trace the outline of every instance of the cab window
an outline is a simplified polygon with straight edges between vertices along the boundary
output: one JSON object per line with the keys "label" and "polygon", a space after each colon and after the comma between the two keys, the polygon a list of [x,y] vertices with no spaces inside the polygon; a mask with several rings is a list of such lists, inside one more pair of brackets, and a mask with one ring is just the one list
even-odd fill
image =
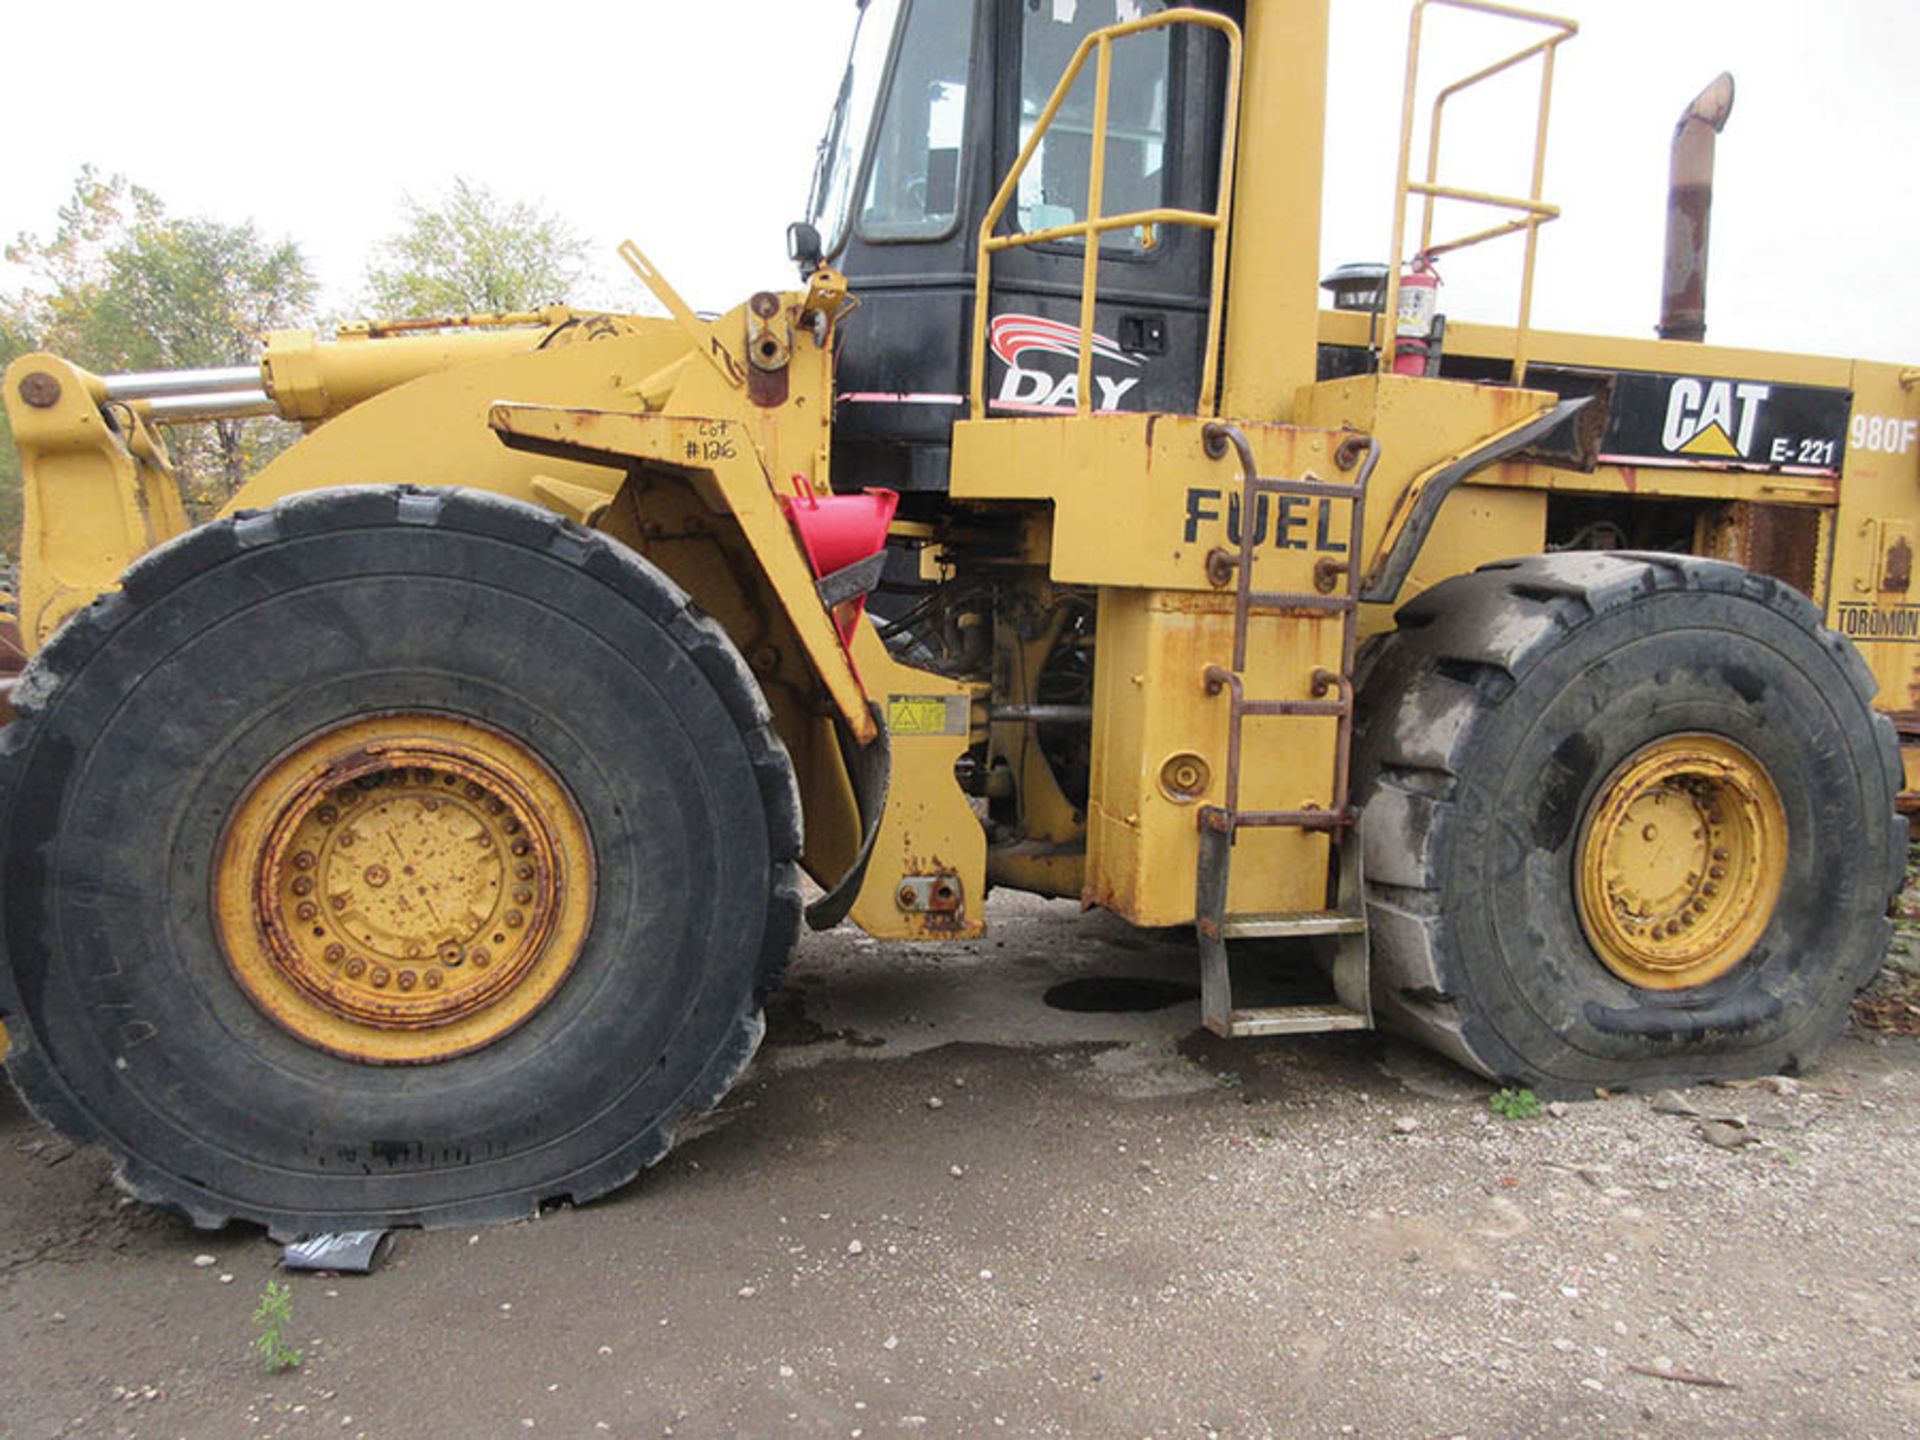
{"label": "cab window", "polygon": [[872,157],[869,181],[859,217],[859,231],[866,240],[932,239],[948,234],[957,219],[973,22],[968,0],[914,0],[909,12]]}
{"label": "cab window", "polygon": [[[1169,204],[1167,154],[1171,29],[1161,28],[1118,39],[1113,43],[1102,211],[1107,216]],[[1017,227],[1025,232],[1086,219],[1091,156],[1097,56],[1090,55],[1018,185]],[[1023,0],[1020,51],[1019,138],[1024,147],[1079,42],[1092,31],[1166,9],[1158,0]],[[1103,237],[1102,249],[1133,252],[1143,246],[1137,230],[1111,232]]]}

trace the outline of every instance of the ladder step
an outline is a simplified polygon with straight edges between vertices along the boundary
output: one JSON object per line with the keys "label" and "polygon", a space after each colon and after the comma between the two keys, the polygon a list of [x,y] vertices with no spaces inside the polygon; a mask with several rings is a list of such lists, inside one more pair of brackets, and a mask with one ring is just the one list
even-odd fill
{"label": "ladder step", "polygon": [[1222,931],[1225,939],[1288,938],[1365,933],[1367,927],[1365,918],[1336,911],[1311,911],[1278,913],[1246,913],[1226,916]]}
{"label": "ladder step", "polygon": [[1267,494],[1305,498],[1328,498],[1352,501],[1362,499],[1365,491],[1359,485],[1315,480],[1257,476],[1245,482],[1245,489],[1250,495]]}
{"label": "ladder step", "polygon": [[1372,1028],[1368,1017],[1337,1003],[1317,1003],[1232,1010],[1225,1035],[1231,1037],[1365,1030]]}
{"label": "ladder step", "polygon": [[1246,597],[1249,608],[1269,608],[1341,614],[1356,611],[1359,602],[1351,596],[1300,592],[1248,591]]}
{"label": "ladder step", "polygon": [[1351,823],[1350,811],[1314,810],[1283,811],[1242,811],[1233,819],[1237,828],[1300,828],[1312,831],[1335,831]]}
{"label": "ladder step", "polygon": [[1351,707],[1346,700],[1328,701],[1246,700],[1240,707],[1242,715],[1253,718],[1293,716],[1310,717],[1343,717],[1349,713]]}

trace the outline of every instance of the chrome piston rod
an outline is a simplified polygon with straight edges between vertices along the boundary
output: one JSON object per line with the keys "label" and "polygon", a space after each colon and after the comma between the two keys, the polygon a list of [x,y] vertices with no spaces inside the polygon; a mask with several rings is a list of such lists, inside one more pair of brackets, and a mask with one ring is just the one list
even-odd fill
{"label": "chrome piston rod", "polygon": [[278,410],[265,390],[260,366],[244,366],[126,373],[101,377],[107,402],[145,402],[147,415],[155,422],[166,424],[272,415]]}
{"label": "chrome piston rod", "polygon": [[101,377],[109,401],[132,401],[187,396],[228,393],[263,389],[260,365],[234,367],[135,372]]}
{"label": "chrome piston rod", "polygon": [[168,424],[277,415],[279,409],[263,389],[257,389],[201,393],[153,398],[147,402],[147,414],[155,423]]}

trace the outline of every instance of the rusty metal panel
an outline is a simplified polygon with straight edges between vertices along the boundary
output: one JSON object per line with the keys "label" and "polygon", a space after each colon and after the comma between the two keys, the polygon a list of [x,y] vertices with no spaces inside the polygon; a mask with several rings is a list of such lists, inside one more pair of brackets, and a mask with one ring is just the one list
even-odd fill
{"label": "rusty metal panel", "polygon": [[1809,596],[1817,594],[1822,510],[1808,507],[1740,501],[1715,506],[1703,515],[1696,533],[1696,548],[1701,555],[1733,562],[1753,571],[1784,581]]}
{"label": "rusty metal panel", "polygon": [[[1185,924],[1193,920],[1202,806],[1224,803],[1230,718],[1227,700],[1206,694],[1204,672],[1232,652],[1234,596],[1114,588],[1101,590],[1095,708],[1097,717],[1090,801],[1085,899],[1143,925]],[[1338,740],[1337,717],[1298,717],[1249,724],[1244,740],[1242,804],[1251,809],[1328,809]],[[1232,869],[1228,913],[1321,909],[1326,903],[1329,843],[1326,834],[1289,829],[1248,829],[1237,838]],[[1252,615],[1246,687],[1259,696],[1309,701],[1312,672],[1340,664],[1342,629],[1338,616]]]}

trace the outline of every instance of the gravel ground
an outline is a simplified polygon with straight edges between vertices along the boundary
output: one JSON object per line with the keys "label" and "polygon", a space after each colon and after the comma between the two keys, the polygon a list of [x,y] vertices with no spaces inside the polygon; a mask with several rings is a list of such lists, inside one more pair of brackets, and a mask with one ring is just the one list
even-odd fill
{"label": "gravel ground", "polygon": [[[1173,1436],[1920,1435],[1920,1041],[1857,1029],[1799,1079],[1600,1100],[1517,1121],[1493,1114],[1486,1085],[1395,1043],[1368,1034],[1220,1043],[1198,1033],[1190,942],[1140,934],[1066,904],[996,898],[992,939],[938,950],[882,945],[845,931],[808,940],[762,1056],[709,1131],[609,1201],[490,1231],[403,1232],[372,1276],[291,1278],[298,1370],[268,1377],[248,1354],[252,1312],[279,1252],[255,1231],[203,1234],[119,1197],[100,1158],[40,1133],[10,1095],[0,1101],[0,1436],[984,1435]],[[1912,978],[1888,972],[1874,1019],[1907,1014]],[[1169,1001],[1131,1014],[1062,1010],[1056,1004]]]}

